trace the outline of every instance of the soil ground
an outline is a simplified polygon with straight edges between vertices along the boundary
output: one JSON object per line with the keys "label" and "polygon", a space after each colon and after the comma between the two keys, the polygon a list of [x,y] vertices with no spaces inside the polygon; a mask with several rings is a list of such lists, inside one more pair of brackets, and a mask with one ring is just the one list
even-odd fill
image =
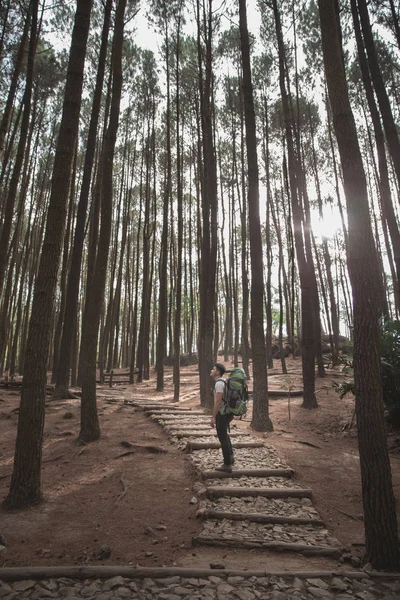
{"label": "soil ground", "polygon": [[[7,549],[0,557],[0,566],[46,566],[86,564],[160,566],[166,565],[208,567],[213,563],[223,563],[227,568],[314,569],[350,568],[348,564],[321,558],[308,558],[291,553],[279,554],[262,551],[244,551],[192,547],[190,539],[201,531],[201,522],[196,520],[192,486],[197,477],[186,455],[172,444],[162,429],[139,410],[115,401],[120,398],[172,399],[172,373],[167,369],[168,377],[164,393],[155,393],[155,376],[141,384],[98,388],[98,405],[102,435],[100,441],[84,446],[76,445],[79,429],[79,400],[48,401],[44,436],[42,482],[45,502],[33,508],[17,511],[0,511],[0,534],[4,539]],[[265,438],[295,471],[295,481],[313,490],[313,503],[333,535],[355,556],[362,556],[364,548],[360,476],[355,423],[350,428],[355,403],[351,396],[341,401],[333,389],[322,389],[343,376],[338,372],[331,372],[325,380],[317,379],[319,408],[307,411],[301,407],[302,398],[291,398],[289,417],[287,392],[283,391],[281,398],[270,399],[270,414],[275,430],[267,434],[253,434]],[[0,499],[6,497],[10,481],[18,415],[19,391],[0,388]],[[193,366],[182,368],[182,405],[199,406],[198,377]],[[394,489],[398,501],[400,494],[400,455],[397,435],[388,434]],[[279,362],[270,373],[270,389],[288,388],[286,377],[278,374]],[[289,361],[290,381],[295,388],[301,387],[300,361]],[[249,413],[238,425],[248,430],[251,418]]]}

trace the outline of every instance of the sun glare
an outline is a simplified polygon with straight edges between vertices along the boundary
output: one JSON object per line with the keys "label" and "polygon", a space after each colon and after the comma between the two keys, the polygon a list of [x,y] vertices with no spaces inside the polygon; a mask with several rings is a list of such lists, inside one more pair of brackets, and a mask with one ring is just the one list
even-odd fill
{"label": "sun glare", "polygon": [[328,209],[330,210],[326,210],[322,219],[321,220],[317,212],[312,215],[311,220],[311,224],[314,235],[319,238],[333,238],[338,231],[342,229],[342,224],[339,211],[337,210],[332,210]]}

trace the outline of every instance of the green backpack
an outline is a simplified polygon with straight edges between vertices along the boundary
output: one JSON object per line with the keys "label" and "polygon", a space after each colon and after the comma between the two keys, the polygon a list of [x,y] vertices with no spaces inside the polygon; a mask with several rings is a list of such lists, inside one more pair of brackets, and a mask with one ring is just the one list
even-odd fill
{"label": "green backpack", "polygon": [[225,387],[223,398],[224,405],[223,408],[223,414],[232,414],[235,416],[242,416],[246,414],[247,410],[248,395],[247,380],[247,376],[242,368],[236,367],[231,370],[228,379],[220,379],[224,381]]}

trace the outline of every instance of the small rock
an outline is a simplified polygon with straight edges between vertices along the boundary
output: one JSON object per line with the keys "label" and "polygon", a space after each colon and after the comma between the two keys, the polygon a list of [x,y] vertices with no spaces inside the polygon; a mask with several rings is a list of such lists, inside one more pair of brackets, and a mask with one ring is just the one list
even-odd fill
{"label": "small rock", "polygon": [[304,587],[303,581],[300,578],[296,577],[295,577],[292,584],[292,587],[297,590],[302,590]]}
{"label": "small rock", "polygon": [[125,581],[123,577],[119,576],[116,576],[112,578],[105,581],[102,587],[103,587],[103,591],[107,592],[111,590],[116,587],[121,587],[124,585]]}
{"label": "small rock", "polygon": [[149,527],[146,527],[144,531],[146,535],[155,535],[155,531],[152,527],[148,526]]}
{"label": "small rock", "polygon": [[13,583],[12,588],[14,591],[18,591],[23,592],[34,587],[36,582],[33,580],[22,580],[24,581],[20,581]]}
{"label": "small rock", "polygon": [[[351,565],[356,568],[359,568],[361,565],[361,561],[359,557],[355,556],[351,556],[350,561]],[[364,568],[365,570],[365,567]]]}
{"label": "small rock", "polygon": [[337,577],[333,577],[331,581],[331,588],[336,591],[345,591],[348,589],[348,585],[341,579]]}
{"label": "small rock", "polygon": [[[236,596],[241,600],[254,600],[255,596],[255,591],[254,593],[251,591],[247,589],[240,588],[235,590],[235,596]],[[280,600],[282,599],[278,596],[274,597],[275,596],[271,595],[271,599],[276,597],[276,600]],[[286,600],[286,595],[283,595],[283,596],[282,600]],[[279,595],[280,593],[275,590],[271,593],[274,594],[276,591]]]}
{"label": "small rock", "polygon": [[271,600],[287,600],[287,595],[284,593],[278,590],[273,590],[271,593]]}
{"label": "small rock", "polygon": [[103,560],[108,559],[111,555],[112,552],[110,547],[106,545],[102,545],[99,550],[94,552],[92,557],[98,560]]}
{"label": "small rock", "polygon": [[304,506],[310,506],[312,505],[312,501],[308,498],[302,498],[300,502],[301,505]]}
{"label": "small rock", "polygon": [[34,592],[29,596],[30,600],[38,600],[44,598],[59,598],[59,596],[58,592],[48,590],[43,587],[39,585],[37,585]]}
{"label": "small rock", "polygon": [[369,591],[365,590],[357,593],[356,592],[355,598],[357,598],[359,600],[375,600],[376,596],[370,593]]}
{"label": "small rock", "polygon": [[48,579],[50,580],[43,580],[41,581],[41,585],[46,589],[50,591],[55,591],[58,589],[58,585],[57,580],[53,579]]}
{"label": "small rock", "polygon": [[81,589],[80,592],[81,596],[86,597],[91,597],[97,595],[100,591],[98,586],[94,583],[91,584],[86,586]]}
{"label": "small rock", "polygon": [[213,575],[208,578],[210,583],[212,583],[214,585],[219,585],[222,581],[222,579],[220,577],[214,576]]}
{"label": "small rock", "polygon": [[197,497],[193,496],[191,500],[190,499],[190,504],[197,504],[198,500],[197,501]]}
{"label": "small rock", "polygon": [[114,589],[114,595],[121,598],[131,598],[131,590],[126,587],[119,587],[121,588]]}
{"label": "small rock", "polygon": [[161,524],[158,525],[154,528],[159,531],[163,531],[167,530],[167,527],[165,525]]}
{"label": "small rock", "polygon": [[225,582],[223,582],[218,586],[217,591],[218,595],[228,595],[233,593],[234,589],[232,586]]}
{"label": "small rock", "polygon": [[8,594],[12,593],[12,589],[7,583],[0,581],[0,598],[2,598]]}
{"label": "small rock", "polygon": [[217,562],[213,562],[211,563],[210,564],[210,569],[225,569],[225,565],[222,563]]}
{"label": "small rock", "polygon": [[328,583],[323,580],[319,578],[315,578],[311,579],[306,579],[307,583],[309,583],[311,587],[316,587],[321,588],[327,590],[329,586]]}
{"label": "small rock", "polygon": [[332,594],[328,591],[319,587],[310,587],[307,589],[307,593],[311,594],[314,598],[325,599],[327,600],[333,598]]}
{"label": "small rock", "polygon": [[153,556],[153,552],[148,551],[146,552],[145,553],[145,557],[151,557]]}

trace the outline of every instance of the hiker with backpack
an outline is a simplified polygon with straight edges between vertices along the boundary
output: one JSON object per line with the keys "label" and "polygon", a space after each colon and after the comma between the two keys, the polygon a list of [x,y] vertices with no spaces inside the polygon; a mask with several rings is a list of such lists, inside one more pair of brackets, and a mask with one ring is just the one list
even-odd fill
{"label": "hiker with backpack", "polygon": [[210,423],[211,427],[216,427],[218,438],[220,442],[224,461],[222,466],[215,470],[232,473],[232,465],[234,462],[233,450],[230,438],[228,432],[229,425],[234,416],[232,413],[226,413],[225,408],[224,397],[226,385],[226,381],[223,377],[226,371],[224,365],[220,363],[215,363],[210,373],[211,376],[214,380],[214,404],[213,411]]}
{"label": "hiker with backpack", "polygon": [[226,371],[223,364],[219,363],[215,363],[210,373],[211,376],[214,380],[214,405],[213,412],[210,423],[211,427],[216,426],[218,438],[220,442],[224,461],[223,465],[215,470],[231,473],[234,462],[234,457],[232,445],[228,432],[230,423],[235,416],[241,417],[247,413],[248,390],[246,381],[247,377],[243,369],[238,367],[231,369],[228,378],[222,378]]}

